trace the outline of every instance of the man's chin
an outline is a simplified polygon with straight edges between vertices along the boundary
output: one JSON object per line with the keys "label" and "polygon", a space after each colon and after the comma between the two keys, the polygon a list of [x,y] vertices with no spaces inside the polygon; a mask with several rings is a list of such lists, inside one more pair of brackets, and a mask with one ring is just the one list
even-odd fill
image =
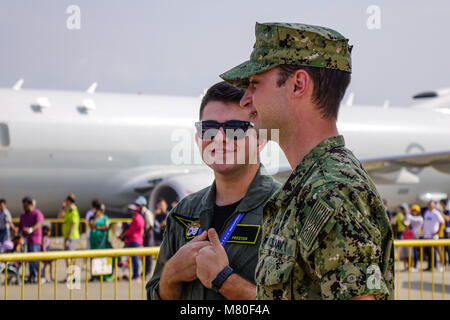
{"label": "man's chin", "polygon": [[213,169],[214,172],[220,174],[227,174],[235,171],[240,169],[243,165],[237,164],[229,164],[223,163],[225,164],[219,164],[215,163],[209,166]]}

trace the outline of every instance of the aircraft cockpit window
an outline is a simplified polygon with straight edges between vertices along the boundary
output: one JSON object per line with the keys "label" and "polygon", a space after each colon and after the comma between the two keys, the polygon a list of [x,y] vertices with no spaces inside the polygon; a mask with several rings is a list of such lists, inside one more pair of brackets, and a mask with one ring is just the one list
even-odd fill
{"label": "aircraft cockpit window", "polygon": [[10,145],[10,141],[9,130],[8,125],[4,123],[0,123],[0,147],[7,147]]}

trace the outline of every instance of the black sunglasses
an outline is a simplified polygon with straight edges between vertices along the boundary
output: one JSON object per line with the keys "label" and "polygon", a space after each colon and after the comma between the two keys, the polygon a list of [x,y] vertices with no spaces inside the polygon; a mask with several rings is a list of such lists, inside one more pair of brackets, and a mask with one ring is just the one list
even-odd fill
{"label": "black sunglasses", "polygon": [[204,121],[200,121],[195,123],[196,130],[199,136],[202,140],[212,140],[220,129],[222,126],[228,139],[232,139],[236,140],[244,138],[246,136],[246,132],[250,127],[254,127],[254,124],[252,122],[239,120],[230,120],[223,123],[218,122],[213,120],[208,120]]}

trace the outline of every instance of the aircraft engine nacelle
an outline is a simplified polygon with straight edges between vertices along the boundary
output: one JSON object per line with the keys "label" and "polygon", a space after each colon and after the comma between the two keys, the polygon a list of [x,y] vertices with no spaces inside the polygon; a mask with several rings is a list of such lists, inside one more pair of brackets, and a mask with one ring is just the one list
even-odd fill
{"label": "aircraft engine nacelle", "polygon": [[208,171],[197,173],[189,173],[176,175],[166,178],[156,185],[151,194],[149,200],[149,209],[153,211],[155,210],[157,201],[161,198],[165,199],[170,209],[172,201],[179,200],[190,194],[200,190],[210,185],[214,179],[213,173]]}

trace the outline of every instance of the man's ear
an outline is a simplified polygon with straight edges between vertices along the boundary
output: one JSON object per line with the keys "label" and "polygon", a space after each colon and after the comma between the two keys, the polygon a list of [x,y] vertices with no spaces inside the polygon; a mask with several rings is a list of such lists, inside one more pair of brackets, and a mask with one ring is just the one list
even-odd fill
{"label": "man's ear", "polygon": [[196,144],[200,151],[201,152],[202,152],[201,148],[202,144],[199,137],[197,131],[195,134],[195,140]]}
{"label": "man's ear", "polygon": [[294,89],[292,95],[293,98],[299,98],[304,97],[307,91],[309,86],[312,84],[311,79],[308,73],[304,70],[300,69],[295,72],[292,79],[293,79],[293,85]]}

